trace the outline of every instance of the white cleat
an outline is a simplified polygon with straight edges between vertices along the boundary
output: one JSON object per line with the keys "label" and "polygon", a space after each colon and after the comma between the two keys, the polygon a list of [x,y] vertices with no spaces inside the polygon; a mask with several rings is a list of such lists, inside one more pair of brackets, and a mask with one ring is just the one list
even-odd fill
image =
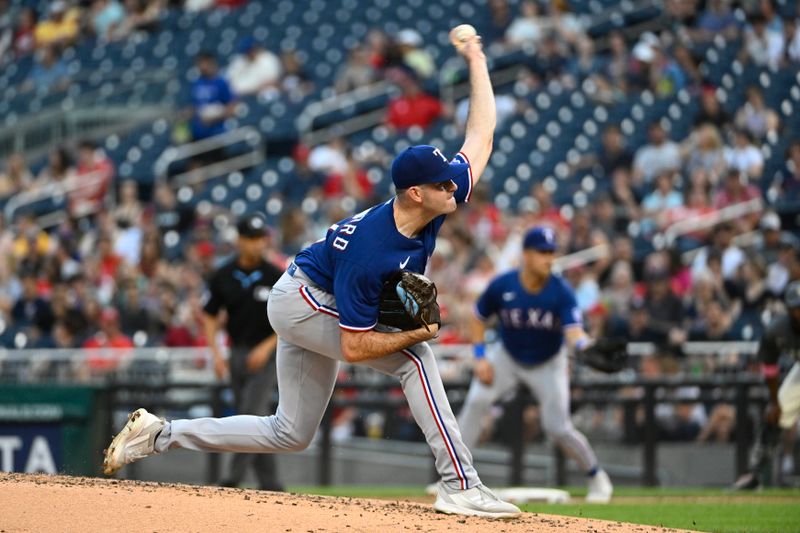
{"label": "white cleat", "polygon": [[425,493],[428,495],[432,496],[436,496],[438,493],[438,482],[434,483],[432,483],[426,486],[425,489]]}
{"label": "white cleat", "polygon": [[166,424],[165,420],[150,413],[141,407],[130,414],[127,422],[123,428],[113,439],[105,454],[103,465],[103,470],[106,475],[112,475],[125,465],[156,453],[154,448],[157,435]]}
{"label": "white cleat", "polygon": [[613,492],[613,486],[607,474],[604,470],[598,470],[594,476],[590,478],[588,485],[588,492],[586,498],[586,503],[593,503],[606,504],[610,502]]}
{"label": "white cleat", "polygon": [[520,509],[514,505],[501,500],[482,484],[467,490],[461,490],[449,492],[443,484],[439,483],[434,509],[443,513],[501,519],[508,518],[514,518],[521,514]]}

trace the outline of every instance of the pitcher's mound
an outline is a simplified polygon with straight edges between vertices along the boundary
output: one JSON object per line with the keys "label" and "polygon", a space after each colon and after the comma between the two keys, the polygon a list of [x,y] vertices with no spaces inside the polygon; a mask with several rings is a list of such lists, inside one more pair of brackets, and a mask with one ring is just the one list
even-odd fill
{"label": "pitcher's mound", "polygon": [[445,531],[468,532],[489,528],[498,532],[581,531],[644,532],[665,530],[648,526],[528,513],[516,520],[492,521],[482,518],[439,515],[428,505],[409,502],[300,495],[249,490],[79,477],[0,473],[0,529],[5,531],[56,532],[83,532],[90,531],[117,532],[244,532],[248,531],[293,532],[376,532],[415,531],[434,532]]}

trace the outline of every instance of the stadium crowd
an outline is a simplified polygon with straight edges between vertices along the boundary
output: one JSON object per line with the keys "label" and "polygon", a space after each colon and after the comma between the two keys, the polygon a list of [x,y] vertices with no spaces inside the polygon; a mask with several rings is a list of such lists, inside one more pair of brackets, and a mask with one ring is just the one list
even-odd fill
{"label": "stadium crowd", "polygon": [[[800,64],[800,23],[780,16],[773,0],[747,1],[735,10],[727,0],[666,1],[661,29],[631,38],[618,30],[594,40],[565,0],[547,2],[490,0],[486,7],[492,30],[483,36],[489,52],[534,47],[514,83],[534,90],[549,83],[582,88],[598,103],[612,103],[649,89],[659,99],[686,90],[701,103],[687,137],[674,139],[658,120],[649,125],[647,143],[632,147],[617,124],[604,127],[598,152],[569,162],[571,173],[592,174],[601,185],[586,206],[557,205],[546,185],[534,178],[528,208],[514,212],[497,207],[486,187],[477,188],[468,207],[451,216],[440,235],[428,272],[438,285],[445,323],[439,343],[465,343],[467,318],[477,295],[495,274],[514,265],[523,231],[538,223],[554,227],[564,255],[604,244],[609,251],[590,263],[566,269],[592,336],[622,335],[635,342],[654,342],[661,357],[643,359],[639,372],[650,377],[681,372],[681,345],[687,341],[757,340],[767,317],[779,309],[781,293],[789,280],[800,279],[800,243],[792,204],[800,200],[800,138],[791,138],[781,168],[767,175],[762,145],[788,131],[774,102],[767,102],[760,85],[748,86],[746,100],[738,109],[725,109],[705,76],[696,52],[720,35],[741,45],[738,59],[744,64],[797,71]],[[0,345],[9,348],[54,347],[202,346],[201,309],[205,275],[234,251],[234,215],[223,206],[198,207],[180,202],[168,181],[144,188],[136,179],[120,180],[101,144],[89,140],[53,149],[45,161],[29,161],[17,153],[0,162],[0,204],[19,194],[76,176],[100,176],[95,186],[70,195],[67,218],[49,229],[28,213],[0,224]],[[429,90],[436,65],[418,31],[407,29],[390,36],[375,27],[341,65],[333,88],[317,88],[299,58],[290,51],[266,50],[255,38],[244,38],[230,57],[199,53],[194,88],[214,86],[213,97],[192,95],[188,113],[193,140],[221,132],[241,97],[330,89],[339,93],[383,80],[396,84],[401,93],[388,104],[384,126],[389,136],[447,121],[463,125],[465,104],[444,102]],[[246,1],[53,1],[45,14],[0,0],[0,65],[30,53],[37,56],[24,90],[67,90],[71,75],[60,56],[77,39],[121,40],[138,31],[150,31],[167,9],[234,9]],[[270,232],[268,257],[280,267],[336,220],[380,200],[385,189],[368,178],[367,165],[390,163],[392,155],[338,138],[316,147],[297,144],[290,155],[292,178],[268,195],[286,200],[280,222]],[[708,413],[688,389],[686,403],[661,412],[664,439],[728,440],[733,416],[724,406]],[[643,246],[681,219],[714,213],[728,206],[761,198],[766,210],[681,234],[670,246]],[[500,121],[525,113],[528,102],[502,91],[496,96]],[[619,413],[582,413],[593,432],[618,432]],[[748,363],[709,359],[700,372],[741,368]],[[310,197],[323,206],[313,217],[299,205]],[[351,412],[340,419],[352,422]]]}

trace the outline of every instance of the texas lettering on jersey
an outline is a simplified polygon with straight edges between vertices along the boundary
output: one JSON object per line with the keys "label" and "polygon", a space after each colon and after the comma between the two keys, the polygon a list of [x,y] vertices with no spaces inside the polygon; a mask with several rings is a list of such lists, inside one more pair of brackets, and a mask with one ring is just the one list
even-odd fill
{"label": "texas lettering on jersey", "polygon": [[499,319],[498,328],[500,337],[507,352],[516,360],[525,364],[539,364],[551,358],[559,352],[564,341],[564,327],[582,326],[582,316],[573,291],[560,276],[551,275],[539,293],[530,293],[521,285],[518,269],[501,275],[492,281],[476,303],[476,315],[485,321],[495,314]]}

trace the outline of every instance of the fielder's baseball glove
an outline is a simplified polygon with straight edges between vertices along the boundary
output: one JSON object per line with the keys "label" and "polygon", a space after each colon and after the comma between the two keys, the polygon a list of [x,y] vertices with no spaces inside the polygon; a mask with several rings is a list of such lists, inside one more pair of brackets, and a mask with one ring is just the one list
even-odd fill
{"label": "fielder's baseball glove", "polygon": [[584,349],[576,351],[576,357],[578,361],[596,370],[606,373],[613,373],[621,371],[628,366],[627,340],[619,337],[614,337],[610,338],[602,338],[594,341]]}
{"label": "fielder's baseball glove", "polygon": [[441,325],[440,310],[436,301],[437,291],[435,284],[428,278],[418,273],[407,271],[399,271],[385,282],[379,307],[379,323],[406,331],[417,329],[423,326],[430,331],[429,325],[435,323]]}

